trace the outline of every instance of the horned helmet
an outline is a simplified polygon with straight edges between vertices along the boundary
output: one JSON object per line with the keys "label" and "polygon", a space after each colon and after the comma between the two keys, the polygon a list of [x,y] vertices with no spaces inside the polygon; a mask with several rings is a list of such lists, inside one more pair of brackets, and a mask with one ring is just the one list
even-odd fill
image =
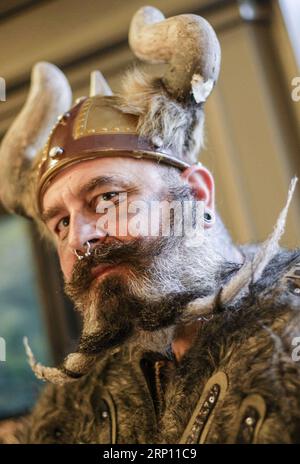
{"label": "horned helmet", "polygon": [[138,68],[131,69],[124,77],[122,92],[114,96],[99,70],[92,73],[90,97],[81,97],[72,107],[72,93],[67,78],[55,65],[45,62],[39,62],[33,68],[29,95],[21,111],[5,135],[0,148],[1,201],[8,210],[40,221],[43,194],[59,172],[71,165],[89,159],[112,156],[128,156],[138,158],[149,158],[183,169],[196,161],[203,137],[203,105],[218,77],[220,66],[220,46],[214,30],[205,19],[197,15],[185,14],[166,19],[158,9],[151,7],[142,7],[132,18],[129,33],[129,43],[135,55],[147,63],[166,63],[166,70],[161,78],[154,77]]}

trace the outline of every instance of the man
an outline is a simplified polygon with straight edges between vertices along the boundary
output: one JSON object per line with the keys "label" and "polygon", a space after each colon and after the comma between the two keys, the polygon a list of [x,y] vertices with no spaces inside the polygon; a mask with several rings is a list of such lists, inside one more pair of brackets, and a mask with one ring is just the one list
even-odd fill
{"label": "man", "polygon": [[146,7],[138,11],[132,21],[129,37],[131,46],[137,56],[147,61],[169,63],[162,78],[154,78],[136,69],[126,75],[121,94],[113,96],[100,74],[93,74],[91,97],[81,99],[71,108],[71,92],[65,77],[52,65],[41,63],[35,67],[30,95],[22,111],[3,141],[1,149],[1,198],[7,208],[32,218],[56,247],[65,281],[65,289],[83,316],[83,328],[77,351],[69,355],[58,368],[45,367],[36,362],[26,340],[26,348],[32,368],[38,377],[50,381],[18,439],[23,443],[289,443],[300,442],[300,366],[292,352],[299,331],[300,251],[280,250],[278,246],[295,183],[291,187],[287,203],[269,239],[260,246],[235,247],[215,210],[213,177],[205,167],[196,162],[203,135],[203,105],[218,77],[221,51],[214,31],[204,19],[191,14],[165,19],[156,8]]}

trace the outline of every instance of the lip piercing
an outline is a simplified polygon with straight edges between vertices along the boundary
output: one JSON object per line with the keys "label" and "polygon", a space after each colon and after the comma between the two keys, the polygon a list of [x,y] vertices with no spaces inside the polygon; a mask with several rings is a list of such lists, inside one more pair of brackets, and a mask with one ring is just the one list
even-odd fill
{"label": "lip piercing", "polygon": [[89,241],[87,241],[85,246],[87,246],[87,250],[86,251],[83,255],[78,253],[82,253],[80,252],[78,252],[77,249],[74,249],[74,253],[78,259],[78,260],[82,260],[85,257],[87,257],[91,255],[91,245]]}

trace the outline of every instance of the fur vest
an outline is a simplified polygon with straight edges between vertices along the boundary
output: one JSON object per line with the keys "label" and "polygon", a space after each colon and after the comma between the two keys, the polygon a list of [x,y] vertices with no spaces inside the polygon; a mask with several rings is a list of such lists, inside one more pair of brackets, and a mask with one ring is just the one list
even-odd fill
{"label": "fur vest", "polygon": [[92,372],[79,380],[62,386],[46,385],[40,398],[18,437],[21,443],[164,443],[300,443],[300,349],[296,349],[300,334],[300,250],[290,251],[280,250],[265,268],[259,280],[253,284],[248,295],[234,304],[217,305],[214,317],[203,325],[196,340],[179,363],[155,353],[136,351],[129,356],[126,346],[100,360]]}

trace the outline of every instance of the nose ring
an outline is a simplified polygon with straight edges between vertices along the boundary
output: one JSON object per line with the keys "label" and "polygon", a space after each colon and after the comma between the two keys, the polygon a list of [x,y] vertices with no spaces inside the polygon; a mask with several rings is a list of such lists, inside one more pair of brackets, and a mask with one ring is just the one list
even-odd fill
{"label": "nose ring", "polygon": [[87,248],[86,252],[84,256],[87,257],[91,255],[91,250],[90,252],[91,248],[91,245],[89,241],[87,241],[86,244]]}
{"label": "nose ring", "polygon": [[89,241],[87,241],[85,245],[83,245],[87,247],[86,251],[82,256],[81,252],[76,249],[74,249],[74,253],[78,259],[78,260],[82,260],[85,257],[87,257],[91,255],[91,245]]}

